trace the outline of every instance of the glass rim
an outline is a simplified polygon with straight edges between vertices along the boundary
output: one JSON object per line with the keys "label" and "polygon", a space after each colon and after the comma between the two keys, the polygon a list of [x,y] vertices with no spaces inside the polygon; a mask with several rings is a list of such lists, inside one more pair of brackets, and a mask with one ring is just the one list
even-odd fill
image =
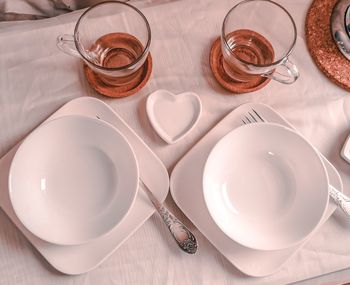
{"label": "glass rim", "polygon": [[278,65],[282,63],[286,60],[293,50],[295,46],[297,38],[297,30],[296,25],[290,13],[281,5],[273,1],[269,0],[243,0],[231,8],[228,12],[225,17],[222,25],[221,36],[222,40],[224,43],[225,47],[229,50],[232,55],[234,55],[232,52],[230,47],[226,39],[226,35],[225,26],[229,16],[233,10],[237,8],[237,7],[250,2],[267,2],[276,6],[280,8],[284,11],[291,21],[293,27],[294,35],[293,41],[288,50],[281,58],[269,64],[256,64],[245,61],[241,59],[237,58],[236,59],[244,63],[244,64],[248,64],[253,66],[256,67],[265,67],[265,68]]}
{"label": "glass rim", "polygon": [[[85,60],[95,67],[102,70],[111,71],[118,71],[127,69],[132,67],[138,64],[145,56],[148,52],[150,47],[151,41],[151,29],[148,21],[144,14],[137,8],[132,5],[125,2],[119,1],[106,1],[104,2],[98,3],[88,8],[79,18],[75,26],[74,31],[74,40],[75,46],[77,50],[84,60]],[[137,12],[145,22],[147,30],[147,42],[141,54],[132,62],[126,65],[118,67],[104,67],[93,62],[86,57],[77,43],[78,41],[78,30],[81,22],[84,17],[93,9],[97,7],[106,5],[108,4],[120,4],[128,7]]]}

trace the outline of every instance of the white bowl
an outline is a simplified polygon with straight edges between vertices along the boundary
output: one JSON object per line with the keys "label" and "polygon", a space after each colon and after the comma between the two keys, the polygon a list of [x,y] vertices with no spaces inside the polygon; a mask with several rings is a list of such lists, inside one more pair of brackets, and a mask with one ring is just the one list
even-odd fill
{"label": "white bowl", "polygon": [[205,201],[210,214],[220,229],[233,240],[247,247],[259,250],[277,250],[290,247],[302,241],[316,229],[324,214],[328,204],[328,176],[321,159],[313,147],[302,137],[291,129],[276,124],[256,123],[240,127],[232,131],[220,140],[212,150],[206,162],[203,177],[203,188]]}
{"label": "white bowl", "polygon": [[72,245],[85,243],[107,233],[112,229],[125,217],[132,206],[137,195],[139,173],[136,159],[131,147],[123,135],[111,125],[100,120],[81,116],[66,116],[45,123],[26,138],[17,151],[10,167],[9,182],[10,197],[15,213],[26,228],[40,238],[52,243],[64,245]]}

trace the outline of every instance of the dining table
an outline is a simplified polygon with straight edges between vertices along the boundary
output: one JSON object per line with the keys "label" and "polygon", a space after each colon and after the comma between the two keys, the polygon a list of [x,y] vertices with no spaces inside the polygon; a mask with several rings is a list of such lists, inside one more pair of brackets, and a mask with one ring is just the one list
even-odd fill
{"label": "dining table", "polygon": [[[273,80],[263,88],[254,92],[242,94],[234,94],[226,90],[215,80],[209,64],[209,56],[212,43],[219,36],[225,14],[238,0],[155,0],[143,1],[137,0],[129,2],[140,8],[149,21],[152,32],[151,54],[153,59],[152,75],[146,86],[135,94],[124,98],[111,98],[100,95],[90,87],[85,77],[81,60],[63,53],[56,47],[56,37],[61,34],[72,34],[76,21],[84,10],[79,10],[54,17],[30,21],[0,22],[0,157],[5,156],[7,152],[60,107],[73,99],[86,96],[100,99],[112,108],[161,160],[170,176],[178,161],[232,110],[245,103],[260,103],[268,105],[282,115],[330,161],[340,173],[344,187],[344,193],[350,195],[350,166],[340,155],[343,144],[350,133],[350,93],[334,84],[317,68],[307,48],[304,25],[307,12],[312,0],[275,0],[289,11],[297,26],[297,42],[289,58],[298,68],[300,76],[294,84],[282,84]],[[197,253],[191,256],[180,250],[157,214],[153,215],[99,266],[88,272],[77,275],[69,275],[61,273],[52,267],[9,219],[5,212],[0,209],[0,284],[46,284],[63,285],[86,284],[289,284],[344,284],[350,281],[350,219],[338,209],[301,249],[296,252],[277,272],[265,277],[253,277],[240,272],[207,238],[178,207],[169,193],[164,203],[195,235],[199,245]],[[198,95],[202,103],[202,112],[196,127],[183,139],[173,144],[166,144],[153,129],[146,112],[146,102],[148,95],[159,89],[165,89],[175,94],[191,91]]]}

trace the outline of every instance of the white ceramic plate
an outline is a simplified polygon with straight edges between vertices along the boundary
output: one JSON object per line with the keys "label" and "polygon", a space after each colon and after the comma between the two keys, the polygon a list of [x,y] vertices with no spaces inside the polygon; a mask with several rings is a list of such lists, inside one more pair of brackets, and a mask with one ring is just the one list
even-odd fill
{"label": "white ceramic plate", "polygon": [[[218,141],[232,130],[242,126],[242,118],[254,109],[266,122],[277,123],[293,130],[293,126],[269,106],[258,103],[245,103],[230,112],[209,131],[177,164],[171,174],[171,194],[175,202],[189,219],[224,257],[240,271],[249,276],[259,277],[266,276],[276,273],[274,280],[279,280],[279,284],[287,284],[313,277],[319,274],[317,266],[311,267],[305,272],[305,265],[309,260],[309,251],[315,248],[327,248],[328,241],[324,239],[324,234],[314,234],[320,231],[330,236],[333,230],[323,226],[338,207],[330,198],[326,212],[317,229],[302,242],[286,249],[271,251],[262,251],[246,247],[234,241],[221,231],[210,215],[205,202],[203,192],[203,173],[205,164],[209,154]],[[327,170],[331,186],[343,192],[343,187],[340,175],[334,167],[322,154],[318,152]],[[318,256],[321,262],[327,273],[334,269],[334,265],[331,260],[322,260],[322,256]],[[242,275],[236,270],[232,270],[232,280],[241,279]],[[300,251],[300,255],[295,254]],[[301,274],[292,274],[296,272]]]}
{"label": "white ceramic plate", "polygon": [[205,166],[203,177],[203,188],[205,201],[211,216],[222,231],[232,239],[247,247],[262,250],[276,250],[290,247],[304,240],[319,224],[324,214],[328,204],[328,176],[321,159],[315,150],[307,141],[294,131],[279,125],[266,123],[262,124],[255,123],[240,127],[232,131],[220,140],[210,153]]}
{"label": "white ceramic plate", "polygon": [[[97,267],[112,255],[134,233],[144,224],[155,211],[154,207],[147,197],[144,191],[138,191],[133,206],[123,220],[107,234],[100,237],[90,242],[80,245],[67,246],[46,242],[34,235],[24,227],[14,212],[9,195],[8,187],[9,169],[14,156],[20,144],[14,146],[9,152],[0,159],[0,207],[8,216],[14,224],[38,251],[42,257],[57,270],[65,274],[74,275],[85,273]],[[102,120],[109,123],[119,130],[125,137],[131,145],[137,159],[140,177],[162,203],[168,194],[169,184],[169,178],[168,173],[165,167],[159,159],[143,141],[123,120],[112,108],[100,100],[89,96],[82,96],[69,102],[64,105],[47,119],[47,122],[63,116],[72,115],[79,115],[94,118],[98,117]]]}
{"label": "white ceramic plate", "polygon": [[70,245],[85,243],[109,232],[126,216],[136,197],[138,186],[138,167],[134,153],[128,142],[120,132],[112,126],[100,120],[79,116],[67,116],[56,119],[44,124],[27,137],[18,150],[12,162],[9,175],[9,184],[10,198],[16,214],[25,227],[41,239],[57,244]]}

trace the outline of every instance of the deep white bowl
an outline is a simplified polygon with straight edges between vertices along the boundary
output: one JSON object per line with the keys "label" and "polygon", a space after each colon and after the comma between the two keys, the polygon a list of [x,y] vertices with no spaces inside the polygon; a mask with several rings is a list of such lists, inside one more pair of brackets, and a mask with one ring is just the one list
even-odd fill
{"label": "deep white bowl", "polygon": [[107,233],[117,225],[127,214],[134,202],[137,194],[139,174],[137,162],[132,149],[125,137],[113,126],[101,120],[80,116],[66,116],[45,123],[26,138],[17,151],[11,164],[9,178],[9,194],[15,213],[26,228],[40,238],[52,243],[66,245],[83,244]]}
{"label": "deep white bowl", "polygon": [[260,250],[277,250],[290,247],[302,241],[312,233],[318,226],[326,210],[328,203],[328,176],[322,161],[315,149],[301,136],[291,129],[276,124],[256,123],[243,126],[233,130],[219,141],[212,150],[206,162],[203,177],[203,188],[205,201],[210,214],[217,225],[225,234],[235,241],[247,247]]}

